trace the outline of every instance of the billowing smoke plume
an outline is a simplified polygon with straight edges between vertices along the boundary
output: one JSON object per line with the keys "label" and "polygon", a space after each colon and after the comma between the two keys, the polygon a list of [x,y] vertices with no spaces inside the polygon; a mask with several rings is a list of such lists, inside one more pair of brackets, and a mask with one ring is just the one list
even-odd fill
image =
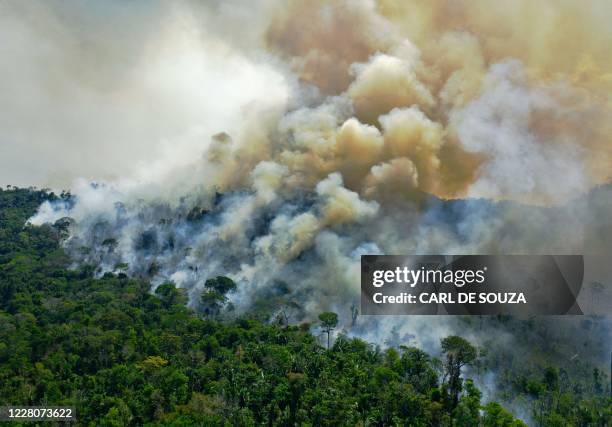
{"label": "billowing smoke plume", "polygon": [[[599,190],[595,202],[586,192],[608,181],[612,158],[610,90],[612,86],[610,3],[606,1],[367,1],[224,2],[163,7],[152,34],[133,29],[147,43],[145,59],[133,57],[135,46],[100,44],[111,24],[101,21],[100,39],[90,34],[97,53],[84,53],[75,41],[82,36],[80,26],[92,11],[80,10],[67,17],[61,4],[26,8],[36,20],[12,27],[12,44],[27,43],[51,30],[34,24],[41,20],[62,30],[36,48],[49,54],[53,72],[76,76],[70,66],[86,57],[111,69],[86,68],[84,77],[68,83],[65,75],[57,91],[72,98],[54,98],[52,88],[31,88],[32,102],[49,101],[48,110],[67,112],[49,125],[51,140],[29,133],[11,136],[52,142],[72,138],[70,125],[75,124],[77,144],[94,148],[81,151],[58,142],[57,155],[66,157],[80,175],[89,165],[104,178],[119,173],[118,179],[76,180],[71,189],[74,200],[43,205],[31,221],[36,224],[73,218],[66,245],[77,261],[99,265],[99,273],[122,270],[151,278],[156,285],[169,280],[189,290],[194,306],[206,279],[223,273],[239,282],[239,292],[231,298],[238,311],[247,311],[255,301],[277,297],[300,304],[301,309],[295,320],[312,320],[321,310],[338,310],[347,329],[352,323],[350,306],[359,302],[359,258],[361,254],[486,253],[577,253],[606,246],[601,236],[608,232],[610,190]],[[353,324],[353,330],[379,342],[382,335],[416,333],[435,321],[382,319]],[[110,119],[90,112],[71,116],[90,104],[91,96],[114,113]],[[101,79],[94,95],[77,96],[86,77]],[[452,323],[437,319],[436,335],[448,333]],[[174,36],[193,41],[177,50]],[[92,154],[83,164],[73,156],[75,152]],[[141,132],[133,141],[125,123]],[[47,82],[41,71],[34,70],[36,82]],[[102,6],[108,14],[122,14],[113,6]],[[11,113],[1,112],[2,124],[11,120]],[[437,338],[431,333],[418,335],[421,341]],[[106,130],[87,124],[92,118]],[[130,99],[141,107],[134,112]],[[16,73],[8,83],[20,80]]]}

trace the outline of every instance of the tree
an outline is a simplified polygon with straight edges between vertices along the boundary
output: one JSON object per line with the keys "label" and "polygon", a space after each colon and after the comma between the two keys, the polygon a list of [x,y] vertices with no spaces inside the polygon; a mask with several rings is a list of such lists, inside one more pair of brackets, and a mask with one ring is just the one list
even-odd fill
{"label": "tree", "polygon": [[200,304],[203,312],[208,316],[213,316],[218,315],[229,299],[226,294],[234,292],[237,288],[235,282],[230,278],[223,276],[217,276],[217,277],[206,280],[203,291],[200,298]]}
{"label": "tree", "polygon": [[291,320],[291,316],[300,311],[302,307],[294,301],[288,301],[282,305],[276,317],[277,323],[282,326],[288,327]]}
{"label": "tree", "polygon": [[516,419],[497,402],[491,402],[484,406],[484,413],[482,419],[482,425],[485,427],[527,427],[522,421]]}
{"label": "tree", "polygon": [[450,406],[453,410],[457,405],[462,387],[462,382],[460,376],[462,367],[473,362],[476,358],[477,354],[475,347],[471,345],[468,341],[461,337],[457,336],[450,336],[441,340],[442,350],[446,357],[445,368],[445,381],[447,386],[448,396],[450,400]]}
{"label": "tree", "polygon": [[351,326],[355,326],[357,319],[359,315],[359,310],[358,308],[354,303],[351,307],[351,320],[352,318]]}
{"label": "tree", "polygon": [[202,292],[200,299],[200,303],[202,307],[202,310],[206,316],[214,316],[218,315],[228,299],[223,295],[215,291],[206,290]]}
{"label": "tree", "polygon": [[223,276],[218,276],[214,278],[207,279],[204,285],[206,289],[213,290],[223,295],[234,292],[237,288],[236,283],[231,279],[227,277]]}
{"label": "tree", "polygon": [[557,391],[559,384],[559,369],[553,366],[549,366],[545,368],[544,375],[544,382],[548,391]]}
{"label": "tree", "polygon": [[424,393],[437,386],[437,375],[432,364],[430,356],[422,350],[414,347],[410,347],[400,346],[403,351],[400,360],[400,373],[403,379],[412,385],[417,392]]}
{"label": "tree", "polygon": [[327,348],[330,349],[330,334],[333,329],[337,326],[338,322],[338,315],[333,312],[324,312],[319,315],[319,319],[321,322],[321,327],[327,335]]}
{"label": "tree", "polygon": [[174,283],[164,283],[156,288],[155,293],[157,295],[161,298],[165,308],[169,308],[174,305],[181,305],[186,304],[187,300],[184,289],[180,289],[175,287]]}

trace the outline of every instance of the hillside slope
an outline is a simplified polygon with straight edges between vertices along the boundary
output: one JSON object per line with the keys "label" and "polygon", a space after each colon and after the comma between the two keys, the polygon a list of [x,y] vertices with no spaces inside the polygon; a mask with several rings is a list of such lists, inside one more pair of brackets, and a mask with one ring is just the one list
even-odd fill
{"label": "hillside slope", "polygon": [[[171,284],[159,287],[155,295],[150,293],[150,282],[110,272],[95,280],[92,266],[70,269],[70,260],[59,246],[61,230],[50,226],[35,227],[23,225],[43,200],[59,196],[36,190],[11,189],[0,192],[0,401],[17,405],[75,405],[80,425],[405,425],[510,426],[523,425],[498,404],[481,402],[481,393],[466,379],[453,384],[449,376],[449,358],[435,359],[415,347],[390,348],[384,351],[361,340],[340,336],[328,351],[309,331],[314,325],[291,326],[265,323],[244,317],[221,323],[210,316],[204,318],[185,307],[186,296]],[[540,410],[538,422],[544,425],[605,425],[611,421],[610,399],[605,396],[605,387],[596,376],[591,393],[564,391],[558,369],[551,367],[541,374],[525,379],[524,387]],[[459,400],[453,403],[453,388],[457,391]]]}

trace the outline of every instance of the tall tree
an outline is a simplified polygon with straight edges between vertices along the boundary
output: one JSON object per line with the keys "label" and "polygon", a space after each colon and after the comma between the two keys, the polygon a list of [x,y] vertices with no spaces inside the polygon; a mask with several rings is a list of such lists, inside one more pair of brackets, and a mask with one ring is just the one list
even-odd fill
{"label": "tall tree", "polygon": [[442,350],[446,357],[445,368],[445,379],[451,410],[457,406],[459,398],[459,394],[462,390],[461,371],[462,367],[473,362],[476,358],[477,354],[476,348],[463,338],[458,336],[450,336],[441,340]]}
{"label": "tall tree", "polygon": [[332,312],[324,312],[319,315],[319,319],[321,322],[321,327],[327,335],[327,348],[330,349],[330,334],[333,329],[337,326],[338,322],[338,317],[336,313]]}
{"label": "tall tree", "polygon": [[217,277],[206,280],[203,291],[200,298],[200,303],[202,310],[206,316],[215,316],[219,314],[222,309],[226,304],[228,300],[227,294],[235,291],[237,287],[233,280],[224,276],[217,276]]}

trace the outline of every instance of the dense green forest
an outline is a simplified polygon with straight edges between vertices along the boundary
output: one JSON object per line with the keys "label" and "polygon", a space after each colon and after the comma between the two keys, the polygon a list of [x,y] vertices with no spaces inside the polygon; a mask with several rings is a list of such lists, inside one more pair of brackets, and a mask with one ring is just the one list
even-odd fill
{"label": "dense green forest", "polygon": [[[335,313],[321,313],[319,324],[288,325],[282,322],[266,322],[252,316],[221,320],[217,314],[226,300],[225,294],[236,285],[224,277],[210,279],[200,299],[207,310],[197,313],[186,307],[187,296],[171,284],[159,286],[153,294],[147,280],[109,273],[94,279],[94,266],[73,267],[59,244],[66,224],[38,227],[24,225],[42,201],[66,196],[37,190],[8,188],[0,191],[0,403],[19,405],[75,405],[79,425],[164,425],[247,426],[251,425],[476,426],[524,426],[497,402],[485,402],[481,393],[466,374],[491,362],[467,340],[452,335],[441,341],[439,359],[415,347],[400,346],[383,349],[356,338],[341,336],[328,342],[329,334],[337,324]],[[595,368],[585,381],[590,385],[570,390],[559,367],[549,366],[528,377],[520,375],[507,379],[506,393],[522,394],[531,409],[530,420],[542,426],[611,426],[612,410],[606,376]],[[316,329],[327,333],[323,342],[310,333]]]}

